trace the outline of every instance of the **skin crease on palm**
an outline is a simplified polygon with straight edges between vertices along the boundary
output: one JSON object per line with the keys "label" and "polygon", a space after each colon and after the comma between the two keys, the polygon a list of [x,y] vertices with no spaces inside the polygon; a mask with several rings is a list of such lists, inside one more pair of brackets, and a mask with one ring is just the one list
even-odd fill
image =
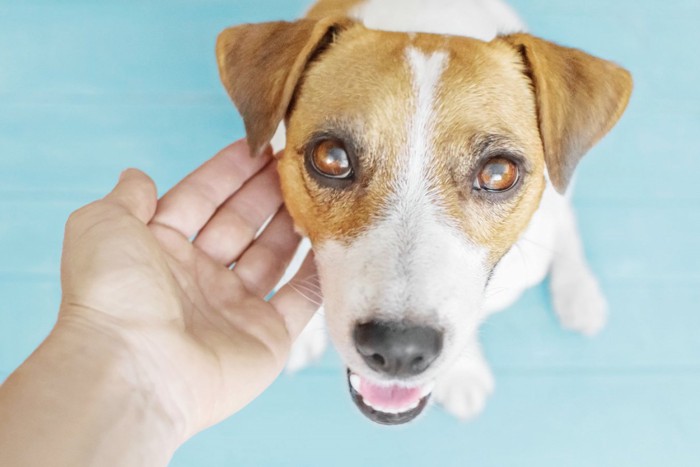
{"label": "skin crease on palm", "polygon": [[[64,256],[72,259],[62,266],[64,295],[62,320],[80,324],[87,310],[109,330],[115,320],[119,330],[124,327],[138,330],[128,337],[137,345],[170,350],[167,359],[173,363],[173,368],[153,369],[165,373],[165,378],[183,376],[202,388],[188,402],[197,409],[179,408],[184,413],[199,412],[203,419],[188,421],[194,427],[209,426],[222,418],[206,407],[208,400],[216,400],[222,394],[237,394],[228,401],[222,401],[224,412],[234,412],[262,391],[262,387],[240,382],[274,379],[286,361],[290,340],[282,314],[264,299],[282,274],[298,243],[289,215],[283,207],[276,213],[264,236],[241,257],[242,251],[270,212],[249,212],[247,221],[239,224],[238,244],[220,245],[216,240],[231,232],[227,226],[213,218],[192,244],[189,240],[206,220],[198,206],[221,201],[228,193],[221,193],[200,173],[201,185],[192,184],[186,190],[170,192],[160,201],[154,215],[155,203],[136,204],[135,216],[124,217],[116,226],[109,221],[110,212],[93,212],[89,206],[73,215],[72,223],[94,225],[73,242],[66,242]],[[226,190],[230,190],[252,171],[262,169],[260,176],[268,180],[276,178],[274,166],[268,155],[248,162],[246,153],[222,160],[232,164],[243,160]],[[242,216],[233,205],[250,206],[246,198],[258,198],[249,191],[267,190],[270,186],[260,179],[256,185],[250,184],[238,194],[244,199],[233,199],[218,212],[219,216]],[[155,201],[155,193],[143,193],[155,187],[140,180],[143,174],[132,174],[128,183],[137,184],[134,195]],[[125,232],[107,238],[100,229]],[[275,192],[271,208],[281,206],[281,198]],[[98,270],[100,262],[113,265],[109,270]],[[236,259],[239,263],[233,272],[226,267]],[[229,309],[241,306],[235,313],[226,313]],[[219,372],[221,366],[230,367],[230,371]],[[150,335],[142,331],[159,330]],[[189,365],[186,373],[179,368]],[[112,209],[125,209],[117,204]],[[150,218],[148,226],[142,223]]]}
{"label": "skin crease on palm", "polygon": [[[262,157],[250,158],[246,142],[238,141],[220,152],[158,200],[154,183],[144,173],[130,169],[121,174],[119,183],[107,197],[73,212],[66,226],[61,272],[63,296],[57,325],[36,352],[0,387],[0,461],[1,465],[40,465],[41,458],[26,458],[34,451],[20,448],[40,443],[55,466],[65,459],[98,461],[105,449],[119,450],[119,439],[127,436],[132,407],[136,424],[143,433],[144,420],[155,414],[163,437],[155,442],[152,435],[124,441],[125,451],[138,451],[139,442],[148,443],[160,461],[190,436],[238,411],[262,392],[283,369],[292,343],[318,307],[298,293],[293,283],[283,286],[269,301],[265,300],[286,269],[300,240],[282,203],[274,161],[269,148]],[[112,448],[85,449],[86,432],[110,437]],[[313,258],[309,255],[293,281],[306,281],[316,276]],[[37,433],[44,432],[46,425],[60,426],[61,431],[37,440]],[[102,412],[109,406],[120,407],[111,421]],[[256,238],[256,233],[271,215],[273,219]]]}

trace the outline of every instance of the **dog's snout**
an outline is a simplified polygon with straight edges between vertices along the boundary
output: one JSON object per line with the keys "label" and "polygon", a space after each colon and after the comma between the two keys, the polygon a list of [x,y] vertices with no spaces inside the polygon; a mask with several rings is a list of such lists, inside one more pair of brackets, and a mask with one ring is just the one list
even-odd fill
{"label": "dog's snout", "polygon": [[370,368],[386,375],[396,377],[405,377],[417,375],[426,370],[439,355],[442,349],[443,333],[434,328],[426,326],[407,325],[399,322],[384,322],[372,321],[356,325],[353,334],[356,349]]}

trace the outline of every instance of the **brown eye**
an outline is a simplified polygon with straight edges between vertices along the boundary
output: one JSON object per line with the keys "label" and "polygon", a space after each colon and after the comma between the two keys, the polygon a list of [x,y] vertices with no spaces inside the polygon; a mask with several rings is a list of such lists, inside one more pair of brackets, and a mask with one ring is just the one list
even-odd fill
{"label": "brown eye", "polygon": [[514,186],[518,180],[519,174],[518,167],[516,163],[504,157],[494,157],[486,162],[477,176],[474,182],[474,188],[478,190],[483,190],[491,192],[501,192],[506,191]]}
{"label": "brown eye", "polygon": [[335,179],[346,179],[351,177],[353,173],[352,167],[347,152],[341,143],[335,140],[324,140],[316,145],[311,155],[311,162],[315,171],[324,176]]}

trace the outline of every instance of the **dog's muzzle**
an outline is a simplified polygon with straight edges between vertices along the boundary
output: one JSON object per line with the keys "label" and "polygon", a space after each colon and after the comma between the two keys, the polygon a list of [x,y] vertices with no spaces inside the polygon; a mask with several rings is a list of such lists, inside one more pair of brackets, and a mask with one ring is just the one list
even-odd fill
{"label": "dog's muzzle", "polygon": [[353,334],[356,349],[368,367],[389,382],[376,381],[363,377],[348,370],[348,381],[351,397],[362,413],[375,422],[390,425],[405,423],[415,418],[426,407],[432,388],[432,384],[417,385],[403,382],[413,379],[425,371],[437,358],[442,350],[443,334],[435,328],[409,324],[402,322],[372,321],[356,325]]}

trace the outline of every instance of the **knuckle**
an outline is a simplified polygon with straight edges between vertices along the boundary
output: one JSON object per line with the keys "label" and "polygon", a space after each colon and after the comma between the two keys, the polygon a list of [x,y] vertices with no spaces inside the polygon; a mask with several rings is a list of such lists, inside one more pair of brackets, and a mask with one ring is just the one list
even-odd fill
{"label": "knuckle", "polygon": [[66,229],[70,229],[74,228],[81,223],[82,219],[86,216],[86,211],[87,205],[72,212],[69,216],[66,223]]}
{"label": "knuckle", "polygon": [[100,201],[97,201],[81,207],[72,212],[68,217],[66,224],[66,232],[81,228],[89,218],[93,217],[94,213],[96,209],[96,204]]}

